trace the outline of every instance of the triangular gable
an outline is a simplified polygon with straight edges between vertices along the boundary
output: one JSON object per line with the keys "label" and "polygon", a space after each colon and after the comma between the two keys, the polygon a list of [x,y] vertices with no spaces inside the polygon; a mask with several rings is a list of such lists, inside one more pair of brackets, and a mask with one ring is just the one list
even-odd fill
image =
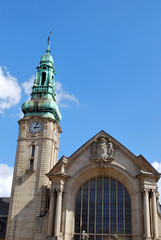
{"label": "triangular gable", "polygon": [[141,169],[142,163],[148,171],[149,172],[153,173],[155,176],[159,178],[160,175],[148,161],[141,155],[138,156],[138,157],[135,155],[125,147],[119,142],[111,136],[104,131],[102,130],[89,140],[73,153],[70,157],[62,156],[62,157],[53,168],[47,175],[48,176],[54,175],[61,172],[61,168],[64,161],[66,162],[66,167],[69,167],[75,159],[79,156],[94,142],[100,137],[104,137],[110,139],[116,147],[117,148],[121,151],[127,156],[134,161],[136,165]]}

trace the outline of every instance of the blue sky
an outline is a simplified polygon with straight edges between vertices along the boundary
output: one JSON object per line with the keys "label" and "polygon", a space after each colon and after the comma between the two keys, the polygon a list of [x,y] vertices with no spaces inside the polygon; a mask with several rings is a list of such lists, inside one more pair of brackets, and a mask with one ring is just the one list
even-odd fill
{"label": "blue sky", "polygon": [[[12,169],[14,164],[18,132],[18,126],[17,121],[20,117],[20,108],[23,102],[28,98],[29,88],[39,62],[47,47],[47,39],[50,29],[52,29],[51,42],[51,53],[55,61],[56,75],[55,79],[58,87],[59,104],[62,117],[61,125],[63,132],[61,136],[59,158],[63,155],[69,156],[78,148],[102,129],[120,142],[136,155],[142,154],[150,163],[156,162],[155,166],[161,172],[161,68],[161,0],[137,0],[133,1],[125,0],[76,0],[22,1],[6,1],[1,2],[0,27],[1,31],[0,46],[0,118],[1,142],[1,179],[7,178],[6,185],[10,182]],[[5,191],[0,184],[0,195],[5,194]],[[9,175],[4,174],[4,168],[8,169]]]}

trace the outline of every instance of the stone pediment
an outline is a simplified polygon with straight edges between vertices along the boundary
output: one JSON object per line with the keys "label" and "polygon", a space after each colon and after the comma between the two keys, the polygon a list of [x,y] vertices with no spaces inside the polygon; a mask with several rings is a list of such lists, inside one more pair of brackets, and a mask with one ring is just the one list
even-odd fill
{"label": "stone pediment", "polygon": [[80,171],[78,170],[90,164],[102,168],[107,167],[110,165],[116,165],[122,167],[135,177],[135,176],[139,175],[141,170],[143,171],[152,173],[153,177],[159,178],[160,175],[142,155],[136,156],[119,142],[104,131],[101,131],[93,137],[83,145],[69,157],[63,156],[50,172],[46,175],[49,177],[62,172],[62,165],[64,166],[63,169],[67,169],[66,174],[70,175],[74,173],[69,169],[73,169],[75,171]]}

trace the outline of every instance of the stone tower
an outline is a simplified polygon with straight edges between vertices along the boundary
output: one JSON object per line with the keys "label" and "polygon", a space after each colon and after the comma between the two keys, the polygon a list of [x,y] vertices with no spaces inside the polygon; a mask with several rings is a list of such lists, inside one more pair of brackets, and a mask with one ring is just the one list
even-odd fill
{"label": "stone tower", "polygon": [[61,116],[55,98],[55,82],[54,78],[55,74],[54,62],[52,57],[50,54],[50,35],[48,41],[48,49],[46,50],[46,54],[41,57],[40,65],[37,67],[37,71],[31,94],[31,100],[25,102],[22,106],[22,110],[24,114],[23,118],[19,120],[19,133],[17,147],[16,157],[12,189],[6,237],[7,240],[20,239],[39,239],[39,234],[38,234],[41,223],[41,219],[46,215],[48,208],[48,199],[50,185],[50,181],[46,175],[53,167],[56,163],[58,159],[59,137],[60,137],[61,129],[59,123]]}

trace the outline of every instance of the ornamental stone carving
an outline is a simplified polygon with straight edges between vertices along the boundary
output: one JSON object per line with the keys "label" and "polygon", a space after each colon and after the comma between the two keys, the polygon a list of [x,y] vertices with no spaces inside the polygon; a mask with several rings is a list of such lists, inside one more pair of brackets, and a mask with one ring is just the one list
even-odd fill
{"label": "ornamental stone carving", "polygon": [[94,142],[91,152],[91,156],[90,160],[93,162],[98,163],[102,164],[100,163],[111,162],[113,159],[114,161],[114,146],[111,140],[112,139],[107,139],[104,137],[100,137]]}
{"label": "ornamental stone carving", "polygon": [[119,239],[118,235],[114,234],[113,236],[112,234],[112,239],[116,240]]}

